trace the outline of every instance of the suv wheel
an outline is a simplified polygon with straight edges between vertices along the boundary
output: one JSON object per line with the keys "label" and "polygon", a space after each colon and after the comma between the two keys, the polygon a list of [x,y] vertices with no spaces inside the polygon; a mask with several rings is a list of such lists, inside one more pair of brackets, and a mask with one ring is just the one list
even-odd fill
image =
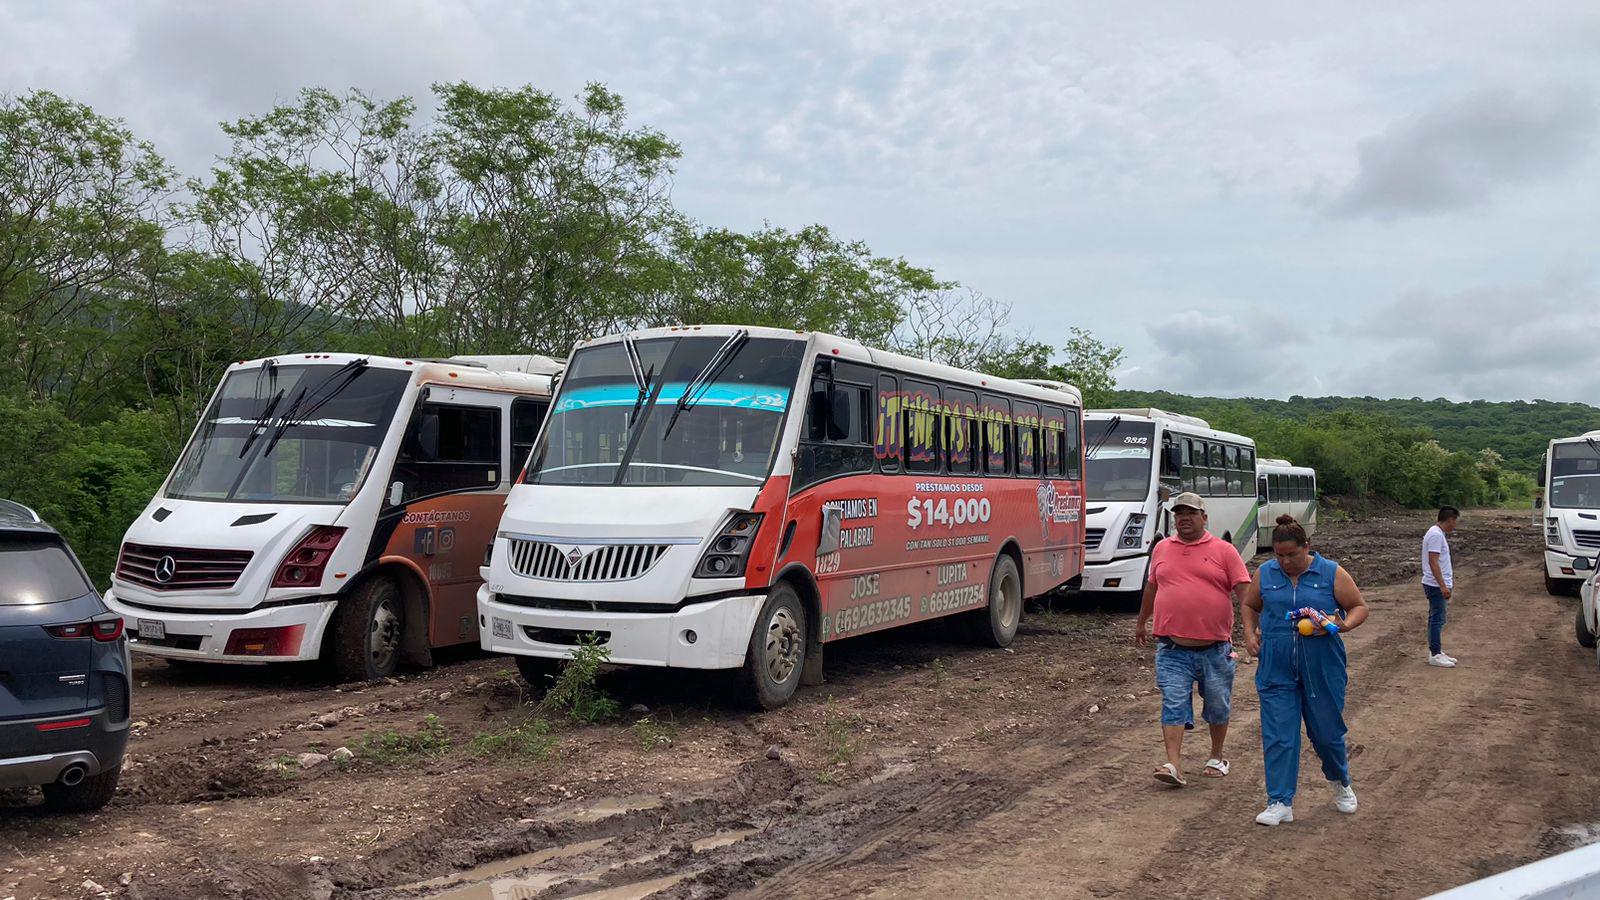
{"label": "suv wheel", "polygon": [[78,784],[70,786],[57,782],[41,786],[46,806],[56,812],[90,812],[104,807],[114,795],[119,781],[121,768],[119,759],[117,764],[97,775],[86,777]]}

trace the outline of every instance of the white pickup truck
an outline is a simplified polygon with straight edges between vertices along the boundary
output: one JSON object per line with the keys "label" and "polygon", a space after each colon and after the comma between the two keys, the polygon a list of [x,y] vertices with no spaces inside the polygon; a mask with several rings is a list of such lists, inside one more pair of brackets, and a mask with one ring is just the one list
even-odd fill
{"label": "white pickup truck", "polygon": [[1576,615],[1576,633],[1579,644],[1584,647],[1596,648],[1596,662],[1600,666],[1600,647],[1597,647],[1597,634],[1600,634],[1600,576],[1596,572],[1596,561],[1583,557],[1573,559],[1573,569],[1587,576],[1581,587],[1580,600]]}

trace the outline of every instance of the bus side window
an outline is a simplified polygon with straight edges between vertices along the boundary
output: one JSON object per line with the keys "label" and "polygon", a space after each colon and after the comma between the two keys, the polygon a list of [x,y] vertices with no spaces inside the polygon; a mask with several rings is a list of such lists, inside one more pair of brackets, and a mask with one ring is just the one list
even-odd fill
{"label": "bus side window", "polygon": [[1208,449],[1207,458],[1210,469],[1208,473],[1208,489],[1205,493],[1219,496],[1226,495],[1225,459],[1222,445],[1218,443],[1211,443],[1207,445]]}
{"label": "bus side window", "polygon": [[930,473],[940,471],[942,402],[939,386],[907,379],[904,383],[906,434],[905,466],[908,472]]}
{"label": "bus side window", "polygon": [[888,473],[899,472],[903,441],[902,436],[903,423],[901,394],[896,376],[883,374],[878,377],[875,419],[874,442],[874,453],[882,471]]}
{"label": "bus side window", "polygon": [[1016,474],[1025,477],[1036,476],[1040,474],[1039,408],[1037,404],[1025,401],[1016,401],[1014,405],[1016,421],[1015,433],[1016,437]]}
{"label": "bus side window", "polygon": [[1183,459],[1181,469],[1183,491],[1197,492],[1197,468],[1200,464],[1197,458],[1196,442],[1191,439],[1184,438],[1180,440]]}
{"label": "bus side window", "polygon": [[1225,460],[1227,493],[1231,496],[1241,496],[1243,492],[1243,487],[1239,470],[1239,449],[1235,446],[1225,446]]}
{"label": "bus side window", "polygon": [[392,480],[404,484],[403,502],[440,494],[494,488],[501,479],[500,410],[495,408],[431,404],[421,405],[408,424]]}
{"label": "bus side window", "polygon": [[1010,400],[992,395],[984,395],[982,416],[983,450],[984,472],[990,475],[1006,475],[1010,469],[1011,452],[1008,439],[1011,421]]}
{"label": "bus side window", "polygon": [[1268,502],[1267,476],[1263,475],[1257,478],[1257,496],[1258,502],[1264,504]]}
{"label": "bus side window", "polygon": [[791,491],[796,491],[825,479],[845,474],[872,471],[873,454],[869,438],[871,431],[868,417],[870,389],[865,385],[837,382],[830,385],[823,378],[813,381],[807,412],[806,428],[799,447]]}
{"label": "bus side window", "polygon": [[540,427],[549,412],[550,404],[549,399],[536,399],[520,397],[513,400],[510,411],[511,439],[511,469],[519,471],[526,467]]}
{"label": "bus side window", "polygon": [[945,414],[944,418],[948,468],[949,474],[972,474],[978,472],[978,449],[980,445],[977,414],[977,393],[947,387],[944,391],[945,405]]}

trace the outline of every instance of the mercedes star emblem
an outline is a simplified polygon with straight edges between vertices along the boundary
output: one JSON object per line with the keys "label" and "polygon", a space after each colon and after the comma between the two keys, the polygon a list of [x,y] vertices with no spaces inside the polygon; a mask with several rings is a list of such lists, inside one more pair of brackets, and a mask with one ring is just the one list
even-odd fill
{"label": "mercedes star emblem", "polygon": [[170,582],[176,573],[176,562],[172,556],[168,555],[160,558],[155,567],[155,577],[157,581],[164,584]]}

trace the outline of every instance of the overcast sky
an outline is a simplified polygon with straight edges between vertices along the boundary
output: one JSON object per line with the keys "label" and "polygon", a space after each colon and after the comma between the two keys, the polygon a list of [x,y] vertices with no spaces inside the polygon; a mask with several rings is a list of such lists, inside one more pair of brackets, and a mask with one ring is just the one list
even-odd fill
{"label": "overcast sky", "polygon": [[425,98],[433,81],[535,86],[570,98],[593,79],[623,95],[633,123],[654,125],[683,146],[674,203],[704,223],[740,228],[818,223],[1014,304],[1014,324],[1056,343],[1076,324],[1128,350],[1122,385],[1218,395],[1343,395],[1600,401],[1600,3],[1362,3],[1358,4],[853,3],[432,2],[1,2],[0,93],[49,87],[123,119],[187,173],[199,172],[226,146],[216,122],[260,112],[311,84]]}

